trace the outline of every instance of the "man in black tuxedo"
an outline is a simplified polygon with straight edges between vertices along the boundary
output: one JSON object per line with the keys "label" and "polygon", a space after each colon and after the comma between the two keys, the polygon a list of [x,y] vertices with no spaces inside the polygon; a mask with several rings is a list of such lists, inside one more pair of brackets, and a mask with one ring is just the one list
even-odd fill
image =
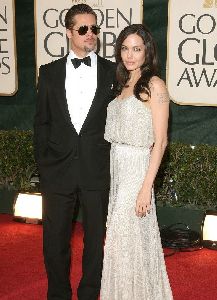
{"label": "man in black tuxedo", "polygon": [[34,127],[35,156],[39,169],[43,202],[43,233],[44,257],[48,280],[48,300],[70,300],[72,295],[70,280],[70,246],[72,217],[76,199],[80,200],[83,213],[84,245],[82,264],[83,272],[77,293],[79,300],[96,300],[99,294],[100,288],[103,254],[103,244],[107,211],[110,176],[109,171],[109,160],[110,144],[104,140],[104,133],[107,105],[112,99],[112,89],[115,76],[115,64],[95,54],[94,50],[96,46],[99,29],[96,24],[96,15],[92,8],[85,4],[79,4],[71,7],[65,17],[66,32],[71,44],[71,51],[67,56],[46,65],[40,67],[37,104]]}

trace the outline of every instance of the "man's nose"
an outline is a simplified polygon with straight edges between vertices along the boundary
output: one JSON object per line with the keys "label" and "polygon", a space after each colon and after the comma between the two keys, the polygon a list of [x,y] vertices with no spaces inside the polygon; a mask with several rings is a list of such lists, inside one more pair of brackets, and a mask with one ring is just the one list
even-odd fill
{"label": "man's nose", "polygon": [[93,35],[93,33],[91,29],[91,27],[88,27],[87,35],[88,34],[89,35]]}

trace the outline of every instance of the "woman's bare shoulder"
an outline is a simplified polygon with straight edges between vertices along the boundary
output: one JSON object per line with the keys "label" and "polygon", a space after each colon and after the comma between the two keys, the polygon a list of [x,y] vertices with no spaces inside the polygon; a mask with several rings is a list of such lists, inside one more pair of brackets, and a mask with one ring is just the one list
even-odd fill
{"label": "woman's bare shoulder", "polygon": [[159,77],[158,76],[154,76],[150,79],[149,83],[150,89],[164,89],[165,91],[166,87],[165,82]]}

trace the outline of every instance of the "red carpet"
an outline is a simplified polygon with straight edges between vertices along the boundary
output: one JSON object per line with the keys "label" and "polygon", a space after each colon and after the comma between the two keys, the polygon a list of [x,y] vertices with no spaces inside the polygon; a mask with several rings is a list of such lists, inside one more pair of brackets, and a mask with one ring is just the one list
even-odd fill
{"label": "red carpet", "polygon": [[[0,217],[0,300],[46,300],[46,275],[44,270],[42,252],[42,227],[39,225],[21,224],[12,221],[12,216],[2,214]],[[217,251],[203,249],[203,250],[187,253],[178,253],[166,259],[167,268],[175,300],[217,300]],[[72,237],[72,244],[76,245],[72,259],[72,273],[73,275],[72,284],[73,290],[77,287],[81,272],[82,237],[83,239],[82,227],[80,223],[76,223],[74,233]],[[73,296],[73,300],[78,299]]]}

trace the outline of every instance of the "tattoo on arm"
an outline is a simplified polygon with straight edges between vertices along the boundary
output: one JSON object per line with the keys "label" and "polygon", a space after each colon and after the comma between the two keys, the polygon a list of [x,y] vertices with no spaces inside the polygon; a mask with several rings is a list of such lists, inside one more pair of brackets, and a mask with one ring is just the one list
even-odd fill
{"label": "tattoo on arm", "polygon": [[169,97],[168,92],[163,92],[165,93],[157,93],[156,98],[156,100],[160,103],[164,103],[169,102]]}
{"label": "tattoo on arm", "polygon": [[[157,102],[158,100],[158,103],[165,103],[170,102],[169,95],[167,90],[163,91],[165,92],[157,92],[156,90],[156,96],[155,98]],[[155,89],[154,85],[151,81],[150,83],[150,88],[152,93],[153,92],[154,94]]]}

